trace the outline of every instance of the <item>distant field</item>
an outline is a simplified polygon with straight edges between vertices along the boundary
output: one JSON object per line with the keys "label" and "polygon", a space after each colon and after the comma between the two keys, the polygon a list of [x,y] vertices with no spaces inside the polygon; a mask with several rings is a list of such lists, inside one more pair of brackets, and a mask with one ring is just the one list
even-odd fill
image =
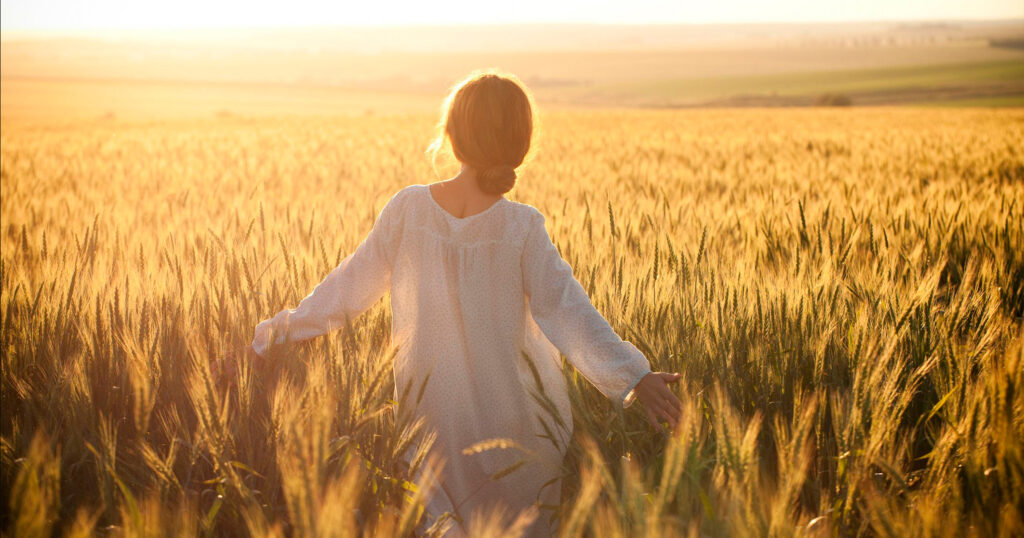
{"label": "distant field", "polygon": [[[921,66],[881,69],[803,72],[752,76],[724,76],[582,86],[549,87],[542,84],[535,88],[539,101],[550,107],[800,106],[813,105],[821,94],[832,93],[850,96],[854,105],[933,104],[944,106],[970,106],[1011,107],[1024,105],[1024,61],[1003,61]],[[244,116],[323,116],[433,112],[444,96],[443,90],[377,90],[282,84],[109,80],[7,79],[0,86],[0,113],[5,121],[29,121],[126,120]]]}
{"label": "distant field", "polygon": [[266,84],[199,83],[154,81],[87,80],[4,79],[0,85],[0,113],[5,121],[76,122],[80,120],[130,120],[246,116],[324,115],[420,112],[437,109],[443,96],[439,94]]}
{"label": "distant field", "polygon": [[[1023,24],[982,31],[861,29],[859,34],[828,36],[816,26],[777,36],[762,28],[758,37],[723,43],[703,34],[702,41],[671,41],[663,29],[651,33],[671,48],[643,47],[626,40],[599,40],[601,28],[575,34],[576,45],[546,37],[538,28],[508,35],[523,49],[499,48],[491,38],[491,49],[464,46],[422,51],[352,49],[315,46],[304,33],[261,41],[252,39],[220,42],[195,40],[147,41],[138,36],[131,41],[91,38],[6,39],[0,53],[0,114],[6,120],[153,119],[206,117],[412,113],[435,111],[450,84],[475,68],[496,67],[516,73],[531,87],[541,104],[558,108],[575,107],[808,106],[825,93],[847,94],[855,105],[925,104],[979,106],[1016,106],[1024,93],[1024,49],[1005,45],[1024,30]],[[382,37],[413,39],[397,29]],[[743,34],[733,28],[721,32]]]}
{"label": "distant field", "polygon": [[878,69],[831,70],[751,76],[730,76],[667,80],[629,84],[614,84],[592,89],[577,96],[595,102],[617,101],[644,106],[670,106],[704,104],[751,104],[774,105],[805,105],[813,103],[817,96],[826,93],[843,93],[852,96],[855,104],[887,104],[925,102],[935,100],[1024,97],[1024,59],[1007,61],[915,66]]}
{"label": "distant field", "polygon": [[940,107],[1024,107],[1024,95],[1017,95],[1019,96],[970,99],[966,99],[930,102],[929,105]]}
{"label": "distant field", "polygon": [[6,78],[131,80],[279,84],[415,91],[442,91],[473,68],[496,67],[512,71],[540,91],[562,88],[666,80],[775,75],[788,76],[795,73],[900,68],[1008,61],[1024,62],[1024,50],[989,46],[986,40],[974,39],[950,43],[895,45],[852,45],[818,44],[774,46],[768,44],[735,46],[697,45],[682,49],[633,50],[599,46],[589,50],[495,51],[474,48],[445,52],[386,52],[376,53],[315,49],[261,49],[252,44],[233,46],[189,43],[167,44],[80,41],[4,42],[0,55],[0,72]]}

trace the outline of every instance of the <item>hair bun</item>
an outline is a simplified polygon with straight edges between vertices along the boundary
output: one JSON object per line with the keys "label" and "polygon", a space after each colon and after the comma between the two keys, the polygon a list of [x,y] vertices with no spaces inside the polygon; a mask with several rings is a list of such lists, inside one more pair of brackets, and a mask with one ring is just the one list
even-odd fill
{"label": "hair bun", "polygon": [[504,194],[511,190],[515,183],[517,176],[514,167],[507,165],[496,165],[483,169],[477,176],[477,180],[480,187],[484,192],[495,194]]}

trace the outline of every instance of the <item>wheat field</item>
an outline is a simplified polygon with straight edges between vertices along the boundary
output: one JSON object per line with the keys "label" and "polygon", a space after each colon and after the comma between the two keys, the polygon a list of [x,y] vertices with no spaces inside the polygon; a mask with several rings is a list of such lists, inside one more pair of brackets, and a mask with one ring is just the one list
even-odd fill
{"label": "wheat field", "polygon": [[[566,364],[576,432],[564,465],[563,504],[545,508],[540,517],[559,517],[560,536],[1021,536],[1024,525],[1024,110],[854,109],[544,112],[536,148],[509,197],[541,209],[555,242],[600,311],[661,370],[682,372],[683,423],[671,434],[651,429],[638,406],[621,412]],[[321,118],[244,118],[3,125],[0,154],[2,383],[2,528],[7,536],[169,535],[408,536],[423,518],[422,497],[398,455],[421,430],[398,413],[388,345],[391,312],[384,300],[346,329],[297,346],[269,372],[243,366],[232,388],[218,387],[210,374],[213,360],[248,343],[255,323],[298,301],[363,238],[384,202],[399,188],[449,174],[450,162],[433,169],[424,153],[436,118],[420,115]],[[474,536],[502,536],[516,533],[477,519]]]}

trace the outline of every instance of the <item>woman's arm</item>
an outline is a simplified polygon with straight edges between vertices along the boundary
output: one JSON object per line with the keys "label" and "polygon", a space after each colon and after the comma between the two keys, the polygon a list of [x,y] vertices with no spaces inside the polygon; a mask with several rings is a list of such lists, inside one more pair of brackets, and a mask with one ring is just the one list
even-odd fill
{"label": "woman's arm", "polygon": [[391,264],[389,244],[392,240],[396,209],[397,194],[388,203],[379,214],[371,231],[364,241],[317,285],[295,308],[282,310],[273,317],[263,321],[256,326],[252,347],[256,354],[264,356],[271,345],[288,341],[297,342],[321,335],[341,327],[377,302],[387,290],[390,284]]}
{"label": "woman's arm", "polygon": [[[635,346],[619,337],[592,304],[584,289],[573,275],[571,267],[560,255],[545,227],[543,214],[534,213],[527,236],[522,259],[525,291],[528,297],[531,314],[548,339],[562,352],[574,367],[606,396],[626,408],[639,398],[644,404],[650,420],[654,414],[676,424],[681,403],[665,384],[678,380],[678,375],[651,372],[649,361]],[[651,420],[655,427],[660,427],[655,420]]]}

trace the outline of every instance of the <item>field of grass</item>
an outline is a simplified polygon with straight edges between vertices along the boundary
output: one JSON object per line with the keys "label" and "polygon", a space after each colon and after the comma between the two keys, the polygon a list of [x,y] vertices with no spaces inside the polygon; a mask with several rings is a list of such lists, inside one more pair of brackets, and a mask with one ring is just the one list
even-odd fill
{"label": "field of grass", "polygon": [[1024,107],[1024,95],[1009,97],[997,97],[969,99],[959,99],[944,101],[934,101],[927,104],[932,106],[961,108],[966,107],[989,107],[993,108],[1006,107],[1013,107],[1020,108]]}
{"label": "field of grass", "polygon": [[589,94],[599,94],[603,100],[619,100],[636,105],[674,106],[704,104],[739,104],[738,99],[757,97],[765,98],[763,104],[811,104],[817,96],[828,93],[849,94],[857,104],[913,102],[947,98],[949,93],[965,93],[972,97],[987,91],[999,97],[1024,95],[1024,61],[1016,59],[993,62],[977,62],[947,65],[922,65],[865,69],[831,70],[754,75],[672,79],[613,85],[588,89]]}
{"label": "field of grass", "polygon": [[87,120],[107,122],[120,121],[136,122],[157,120],[267,116],[329,116],[358,114],[427,112],[435,110],[443,95],[395,91],[380,91],[304,86],[158,81],[8,79],[0,86],[0,114],[9,123],[80,124]]}
{"label": "field of grass", "polygon": [[[670,435],[651,430],[637,406],[620,412],[567,364],[576,435],[565,458],[560,536],[1018,536],[1024,532],[1024,123],[1022,110],[850,109],[562,112],[545,114],[536,152],[510,196],[544,211],[554,240],[595,303],[621,335],[645,351],[655,369],[683,372],[684,423]],[[388,343],[390,311],[383,301],[346,330],[295,347],[273,375],[243,367],[232,390],[218,390],[210,376],[211,360],[248,342],[256,322],[297,301],[363,239],[386,198],[405,185],[435,180],[424,150],[432,133],[433,115],[256,119],[235,118],[44,125],[5,122],[0,137],[0,434],[2,527],[9,536],[166,535],[406,536],[422,517],[421,499],[398,455],[418,430],[397,413]],[[480,521],[477,536],[501,535]]]}

